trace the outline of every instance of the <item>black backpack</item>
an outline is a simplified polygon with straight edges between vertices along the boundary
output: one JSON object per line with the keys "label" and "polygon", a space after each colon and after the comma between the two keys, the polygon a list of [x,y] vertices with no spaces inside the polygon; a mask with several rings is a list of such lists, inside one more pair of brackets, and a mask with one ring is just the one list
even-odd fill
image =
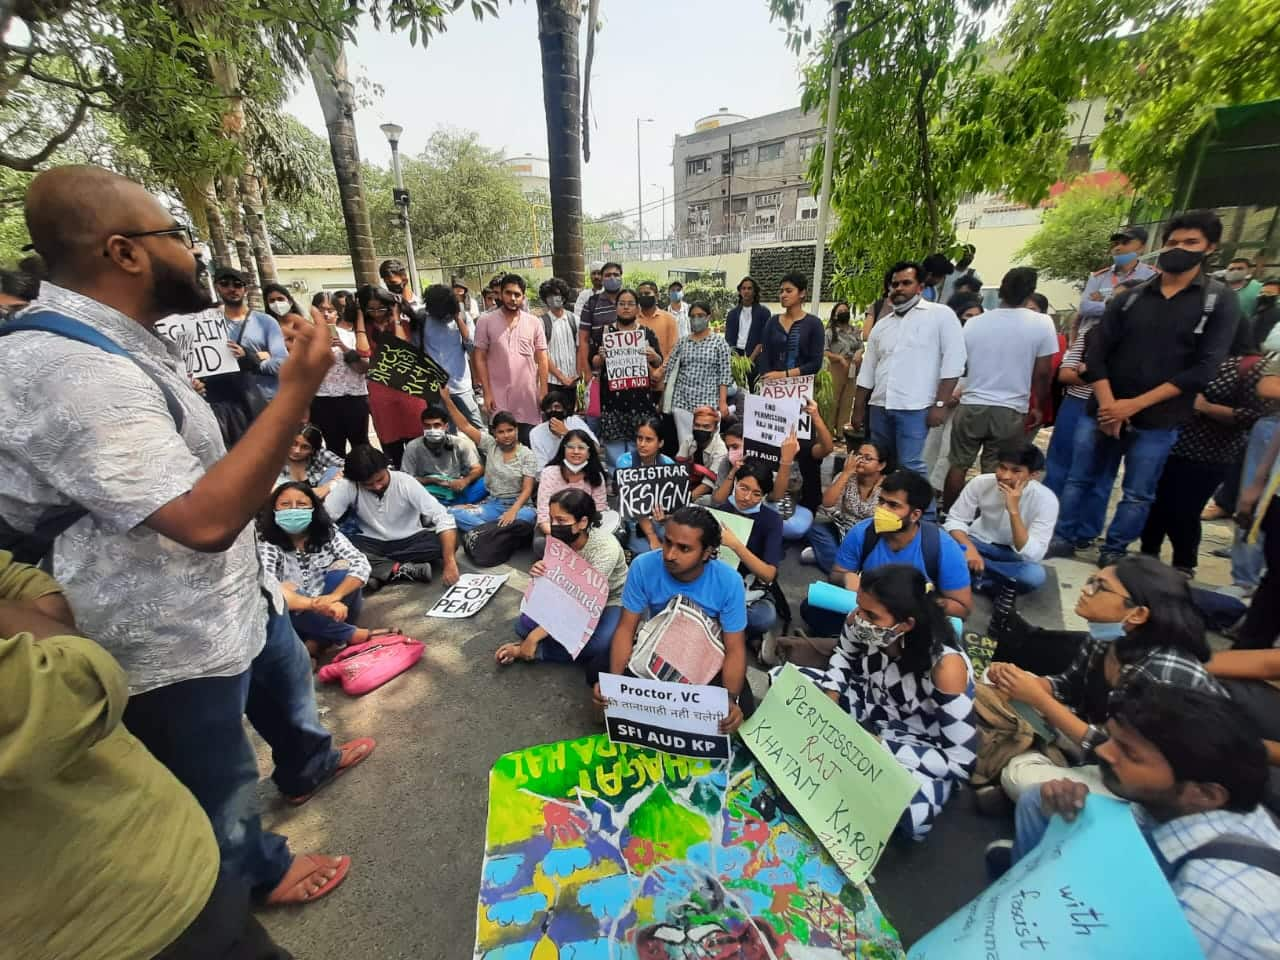
{"label": "black backpack", "polygon": [[483,568],[492,567],[507,563],[518,549],[530,547],[534,536],[534,524],[518,520],[504,526],[494,522],[477,527],[465,533],[462,538],[463,550],[474,565]]}

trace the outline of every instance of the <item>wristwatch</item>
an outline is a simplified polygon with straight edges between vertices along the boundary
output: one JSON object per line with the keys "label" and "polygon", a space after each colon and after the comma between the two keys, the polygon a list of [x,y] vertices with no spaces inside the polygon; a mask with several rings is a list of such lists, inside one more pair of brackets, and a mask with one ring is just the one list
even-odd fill
{"label": "wristwatch", "polygon": [[946,406],[946,401],[940,400],[936,400],[934,404],[934,408],[942,408]]}

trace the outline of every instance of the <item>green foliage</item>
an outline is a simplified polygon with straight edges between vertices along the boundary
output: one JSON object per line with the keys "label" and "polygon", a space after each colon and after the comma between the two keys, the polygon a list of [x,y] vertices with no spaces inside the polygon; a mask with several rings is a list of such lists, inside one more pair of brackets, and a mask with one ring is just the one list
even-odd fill
{"label": "green foliage", "polygon": [[713,320],[724,320],[729,311],[738,305],[737,291],[720,285],[712,285],[699,282],[692,284],[686,284],[684,288],[686,305],[699,301],[707,302],[711,307]]}
{"label": "green foliage", "polygon": [[1063,281],[1082,287],[1087,275],[1108,263],[1109,238],[1124,221],[1130,202],[1129,190],[1120,184],[1103,187],[1081,184],[1067,191],[1059,197],[1055,206],[1046,211],[1041,227],[1015,255],[1016,260],[1028,262],[1036,268],[1041,277]]}
{"label": "green foliage", "polygon": [[1113,166],[1124,172],[1147,201],[1168,201],[1178,165],[1190,139],[1218,106],[1252,102],[1280,96],[1280,60],[1275,53],[1280,40],[1280,6],[1272,0],[1139,0],[1121,5],[1106,0],[1016,0],[1002,36],[1005,51],[1013,57],[1012,73],[1030,82],[1054,87],[1064,98],[1105,97],[1110,114],[1096,146]]}

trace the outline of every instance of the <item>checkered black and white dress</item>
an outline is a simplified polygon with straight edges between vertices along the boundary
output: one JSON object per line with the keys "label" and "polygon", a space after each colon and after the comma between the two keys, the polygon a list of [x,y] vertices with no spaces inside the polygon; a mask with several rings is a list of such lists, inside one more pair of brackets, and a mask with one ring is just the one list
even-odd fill
{"label": "checkered black and white dress", "polygon": [[822,689],[840,692],[840,703],[865,729],[877,736],[920,785],[897,827],[916,839],[923,839],[949,797],[955,783],[967,781],[975,764],[977,743],[972,668],[965,653],[956,646],[944,645],[934,660],[933,667],[946,655],[963,657],[968,676],[964,693],[952,696],[936,689],[930,674],[903,673],[897,660],[884,653],[855,643],[846,629],[833,653],[827,671],[802,668]]}

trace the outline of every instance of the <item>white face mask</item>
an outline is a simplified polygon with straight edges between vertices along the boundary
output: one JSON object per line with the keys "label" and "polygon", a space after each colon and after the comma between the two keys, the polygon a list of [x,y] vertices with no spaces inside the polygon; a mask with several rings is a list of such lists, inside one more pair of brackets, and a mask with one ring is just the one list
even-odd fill
{"label": "white face mask", "polygon": [[569,471],[574,474],[582,472],[586,468],[588,460],[580,464],[573,464],[566,460],[565,460],[562,465]]}
{"label": "white face mask", "polygon": [[278,317],[282,317],[289,313],[291,309],[291,305],[288,301],[278,300],[271,302],[268,306],[270,311]]}

